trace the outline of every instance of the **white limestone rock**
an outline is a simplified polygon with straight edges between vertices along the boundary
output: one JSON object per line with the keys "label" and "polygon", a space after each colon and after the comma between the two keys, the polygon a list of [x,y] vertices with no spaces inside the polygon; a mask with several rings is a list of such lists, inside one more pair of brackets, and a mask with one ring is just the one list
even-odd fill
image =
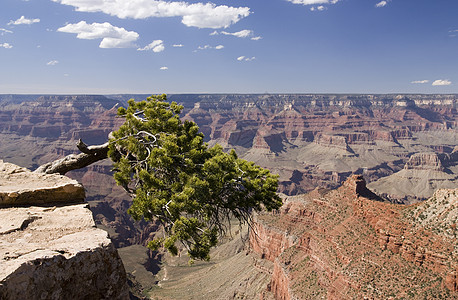
{"label": "white limestone rock", "polygon": [[[59,199],[71,202],[73,192],[82,190],[82,187],[72,183],[73,187],[60,189],[59,183],[71,181],[64,176],[46,186],[48,177],[29,177],[31,172],[13,165],[0,162],[0,190],[5,196],[5,191],[15,192],[20,196],[23,191],[27,191],[27,202],[19,202],[21,207],[0,207],[0,299],[128,299],[128,289],[125,270],[117,251],[105,231],[97,228],[87,203],[77,204],[63,204]],[[54,207],[45,203],[57,203]],[[31,179],[30,186],[26,183]],[[10,181],[3,181],[6,177]]]}
{"label": "white limestone rock", "polygon": [[85,198],[84,188],[76,181],[62,175],[54,174],[43,174],[31,172],[27,169],[0,160],[0,207],[8,206],[31,205],[39,205],[51,203],[70,203],[83,202]]}

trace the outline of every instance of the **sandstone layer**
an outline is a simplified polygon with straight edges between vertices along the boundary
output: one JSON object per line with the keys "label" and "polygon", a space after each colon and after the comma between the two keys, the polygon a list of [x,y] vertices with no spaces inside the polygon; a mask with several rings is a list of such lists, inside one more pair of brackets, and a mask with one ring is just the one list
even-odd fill
{"label": "sandstone layer", "polygon": [[28,170],[9,163],[6,163],[0,160],[0,207],[9,206],[15,206],[36,204],[35,205],[52,203],[53,204],[59,203],[80,202],[84,202],[85,194],[83,187],[76,181],[64,176],[53,174],[43,174],[33,173]]}
{"label": "sandstone layer", "polygon": [[[0,177],[9,179],[2,182],[2,190],[17,194],[19,199],[23,195],[22,191],[26,190],[27,200],[19,202],[20,206],[16,206],[16,202],[0,208],[0,299],[128,299],[128,291],[124,266],[106,232],[96,228],[87,203],[74,204],[81,201],[85,191],[81,185],[63,176],[42,176],[10,164],[0,162]],[[63,189],[49,187],[50,185],[67,187]]]}
{"label": "sandstone layer", "polygon": [[289,197],[279,213],[258,215],[255,227],[257,235],[251,235],[250,242],[253,250],[274,263],[273,274],[268,289],[278,299],[428,299],[458,299],[457,271],[458,261],[456,230],[457,201],[458,189],[444,190],[437,191],[434,197],[424,203],[411,205],[398,205],[379,201],[365,186],[364,181],[359,175],[348,179],[339,189],[330,191],[318,189],[306,195]]}

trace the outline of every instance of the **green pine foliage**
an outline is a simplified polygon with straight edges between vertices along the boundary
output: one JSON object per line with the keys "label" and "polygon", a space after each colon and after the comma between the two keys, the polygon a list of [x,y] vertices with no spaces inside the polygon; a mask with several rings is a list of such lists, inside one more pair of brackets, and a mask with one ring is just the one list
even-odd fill
{"label": "green pine foliage", "polygon": [[209,250],[217,244],[219,235],[223,232],[229,219],[235,217],[242,223],[250,221],[252,211],[271,210],[280,208],[282,201],[276,193],[278,185],[278,176],[248,161],[238,158],[234,150],[226,154],[221,146],[209,147],[204,141],[204,136],[194,122],[182,121],[179,116],[183,107],[174,102],[168,103],[165,95],[153,95],[145,101],[137,102],[132,99],[128,101],[128,108],[118,108],[118,115],[125,118],[125,123],[115,132],[110,140],[109,156],[114,162],[114,177],[117,183],[125,188],[133,196],[133,203],[128,211],[134,219],[159,220],[164,226],[166,233],[164,237],[151,241],[148,246],[152,249],[164,247],[174,254],[178,251],[177,242],[182,242],[187,249],[191,258],[209,260]]}

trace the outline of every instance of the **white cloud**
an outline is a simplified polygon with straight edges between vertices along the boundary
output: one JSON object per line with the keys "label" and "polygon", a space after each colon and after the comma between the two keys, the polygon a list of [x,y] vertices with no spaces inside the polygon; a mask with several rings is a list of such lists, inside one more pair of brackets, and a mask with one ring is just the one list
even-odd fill
{"label": "white cloud", "polygon": [[102,40],[99,46],[101,48],[126,48],[136,46],[132,43],[137,40],[140,35],[136,32],[132,31],[128,31],[123,28],[116,27],[107,22],[103,23],[96,23],[88,24],[84,21],[80,21],[79,23],[73,24],[68,24],[65,26],[58,29],[59,32],[73,33],[77,33],[77,38],[82,39],[102,39]]}
{"label": "white cloud", "polygon": [[0,35],[3,35],[7,33],[14,33],[12,31],[2,28],[0,28]]}
{"label": "white cloud", "polygon": [[251,57],[251,58],[243,56],[241,56],[236,59],[239,61],[251,61],[256,59],[255,57]]}
{"label": "white cloud", "polygon": [[375,5],[377,8],[378,8],[386,6],[388,2],[386,1],[381,1],[379,2]]}
{"label": "white cloud", "polygon": [[225,31],[217,32],[219,31],[214,31],[209,35],[212,36],[221,34],[226,35],[231,35],[236,37],[243,38],[251,37],[251,40],[259,40],[263,38],[260,36],[252,37],[254,33],[252,30],[248,30],[246,29],[236,32],[229,32]]}
{"label": "white cloud", "polygon": [[179,44],[175,44],[171,46],[174,47],[180,48],[184,46],[185,45]]}
{"label": "white cloud", "polygon": [[429,82],[429,80],[416,80],[418,81],[413,81],[410,83],[415,84],[424,84]]}
{"label": "white cloud", "polygon": [[139,48],[136,50],[141,51],[146,51],[151,50],[156,53],[164,51],[165,47],[162,40],[154,40],[153,42],[146,46],[142,48]]}
{"label": "white cloud", "polygon": [[449,80],[445,79],[446,80],[436,80],[431,84],[434,86],[445,86],[450,85],[453,83]]}
{"label": "white cloud", "polygon": [[202,50],[213,49],[220,50],[224,48],[224,46],[223,45],[219,45],[215,46],[214,47],[209,45],[204,45],[206,46],[200,46],[199,45],[198,50]]}
{"label": "white cloud", "polygon": [[293,3],[294,4],[310,5],[323,4],[334,4],[338,2],[340,0],[286,0]]}
{"label": "white cloud", "polygon": [[313,11],[322,11],[326,10],[326,7],[325,7],[321,5],[319,6],[315,8],[316,7],[311,7],[310,10]]}
{"label": "white cloud", "polygon": [[55,2],[75,7],[77,11],[86,12],[101,12],[122,18],[145,19],[151,17],[182,17],[182,23],[187,26],[191,26],[201,28],[226,28],[244,18],[250,15],[250,8],[246,7],[231,7],[224,5],[218,6],[212,3],[190,3],[182,1],[178,2],[171,2],[160,0],[51,0]]}
{"label": "white cloud", "polygon": [[0,48],[12,49],[10,48],[14,47],[8,43],[0,43]]}
{"label": "white cloud", "polygon": [[15,21],[11,20],[7,25],[29,25],[31,24],[40,22],[40,19],[28,19],[23,16],[20,17],[20,18]]}
{"label": "white cloud", "polygon": [[48,62],[47,65],[49,66],[53,66],[59,63],[60,62],[56,60],[52,60]]}
{"label": "white cloud", "polygon": [[241,38],[245,38],[253,35],[253,31],[251,30],[243,30],[236,32],[232,33],[224,31],[221,31],[221,34],[228,35],[230,35]]}
{"label": "white cloud", "polygon": [[164,66],[159,69],[161,70],[168,70],[168,67]]}

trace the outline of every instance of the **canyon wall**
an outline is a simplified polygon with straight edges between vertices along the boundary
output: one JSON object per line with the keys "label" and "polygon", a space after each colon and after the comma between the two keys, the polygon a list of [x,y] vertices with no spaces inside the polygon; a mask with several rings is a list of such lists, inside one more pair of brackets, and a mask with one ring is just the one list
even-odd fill
{"label": "canyon wall", "polygon": [[[258,215],[256,219],[256,235],[252,234],[250,238],[251,249],[274,263],[273,275],[268,289],[279,299],[389,299],[426,297],[432,299],[450,299],[458,297],[456,274],[458,264],[456,218],[458,210],[458,189],[438,190],[432,198],[422,203],[406,206],[383,202],[365,187],[365,180],[360,176],[352,176],[337,190],[329,191],[318,189],[306,195],[289,197],[279,213]],[[287,243],[280,241],[294,241]]]}
{"label": "canyon wall", "polygon": [[[170,95],[168,99],[183,104],[183,117],[197,122],[210,145],[219,143],[227,149],[235,148],[240,157],[250,160],[279,174],[280,192],[291,195],[308,192],[317,187],[337,188],[352,174],[363,174],[371,188],[393,202],[408,203],[430,198],[436,188],[449,188],[457,184],[458,164],[455,148],[458,137],[457,95],[354,95],[260,94],[256,95],[228,94],[189,94],[185,95]],[[126,105],[128,99],[144,100],[148,95],[0,95],[0,156],[6,161],[32,169],[42,164],[78,151],[74,145],[80,137],[86,144],[100,144],[106,141],[108,133],[119,126],[123,120],[115,116],[117,107]],[[97,224],[110,232],[116,247],[145,243],[157,228],[156,224],[136,223],[125,213],[131,202],[124,190],[115,185],[111,175],[111,163],[107,160],[67,174],[83,184]],[[451,158],[445,163],[447,155]]]}

